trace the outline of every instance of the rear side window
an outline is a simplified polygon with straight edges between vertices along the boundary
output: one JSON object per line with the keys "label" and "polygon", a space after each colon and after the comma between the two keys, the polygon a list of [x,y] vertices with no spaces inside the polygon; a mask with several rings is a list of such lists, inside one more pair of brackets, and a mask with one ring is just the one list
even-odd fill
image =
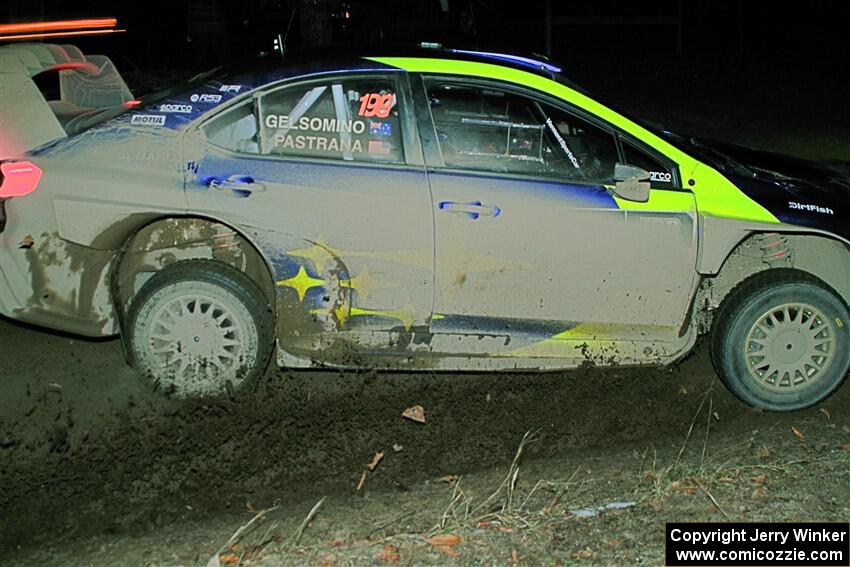
{"label": "rear side window", "polygon": [[347,78],[335,77],[334,79],[287,86],[270,91],[214,119],[204,127],[205,136],[213,144],[233,151],[266,155],[310,157],[349,161],[399,163],[404,161],[398,99],[394,81],[391,77]]}
{"label": "rear side window", "polygon": [[208,140],[215,145],[235,152],[255,154],[259,153],[257,121],[255,115],[255,106],[253,101],[249,101],[237,107],[229,110],[216,117],[204,126],[204,132]]}
{"label": "rear side window", "polygon": [[429,104],[444,164],[448,167],[499,172],[548,176],[578,180],[610,179],[618,159],[618,152],[614,135],[562,109],[508,91],[475,85],[467,85],[450,82],[427,81],[426,86]]}
{"label": "rear side window", "polygon": [[376,77],[347,79],[285,87],[264,95],[259,101],[260,135],[260,147],[263,154],[317,157],[357,161],[386,162],[402,162],[403,158],[398,101],[394,80]]}

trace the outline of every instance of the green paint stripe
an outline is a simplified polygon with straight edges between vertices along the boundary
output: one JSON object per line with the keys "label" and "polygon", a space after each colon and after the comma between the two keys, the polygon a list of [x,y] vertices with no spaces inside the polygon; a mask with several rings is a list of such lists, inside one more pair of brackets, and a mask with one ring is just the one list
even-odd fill
{"label": "green paint stripe", "polygon": [[[538,90],[588,111],[660,152],[677,163],[683,180],[693,179],[695,183],[692,190],[696,197],[699,211],[703,214],[727,218],[770,223],[780,223],[778,219],[767,210],[742,192],[718,172],[688,155],[658,136],[614,111],[581,93],[548,78],[528,72],[486,63],[442,59],[399,57],[375,57],[367,59],[412,72],[438,74],[453,74],[495,79]],[[637,209],[645,208],[648,204],[637,204],[617,199],[622,208]],[[671,210],[691,210],[692,206],[683,204],[685,209],[676,208]]]}

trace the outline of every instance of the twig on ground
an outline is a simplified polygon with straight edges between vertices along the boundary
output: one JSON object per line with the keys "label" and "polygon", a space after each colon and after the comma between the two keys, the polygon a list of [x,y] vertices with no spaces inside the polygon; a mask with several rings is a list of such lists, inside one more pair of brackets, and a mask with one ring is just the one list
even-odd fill
{"label": "twig on ground", "polygon": [[[552,510],[559,502],[567,488],[569,487],[573,480],[578,474],[581,469],[581,465],[579,465],[570,477],[566,481],[559,491],[558,490],[555,496],[550,503],[547,509]],[[522,507],[526,506],[524,502]],[[529,496],[526,501],[530,498],[531,494]]]}
{"label": "twig on ground", "polygon": [[[697,419],[705,402],[709,395],[713,387],[715,381],[714,378],[706,390],[690,424],[686,437],[682,446],[680,449],[673,467],[674,468],[678,465],[691,437]],[[711,415],[709,412],[709,418]]]}
{"label": "twig on ground", "polygon": [[720,505],[718,502],[708,489],[695,477],[693,479],[712,503],[721,513],[726,519],[731,521],[732,519]]}
{"label": "twig on ground", "polygon": [[513,493],[518,476],[519,468],[519,462],[524,451],[526,445],[535,441],[538,430],[533,431],[529,430],[524,435],[520,442],[508,473],[504,480],[494,492],[483,502],[474,509],[475,513],[485,508],[492,502],[502,494],[503,490],[506,490],[506,498],[501,507],[501,511],[511,511],[513,498]]}
{"label": "twig on ground", "polygon": [[387,521],[381,523],[375,526],[367,533],[366,538],[367,539],[371,538],[372,535],[379,531],[383,530],[388,527],[414,514],[416,510],[408,510],[399,515],[398,515]]}
{"label": "twig on ground", "polygon": [[304,532],[308,525],[316,515],[326,498],[327,497],[322,497],[313,507],[297,529],[290,543],[289,547],[297,546]]}
{"label": "twig on ground", "polygon": [[703,446],[701,455],[699,471],[702,472],[706,454],[707,448],[708,439],[710,431],[712,417],[713,403],[713,397],[709,399],[710,403],[707,418],[707,423]]}
{"label": "twig on ground", "polygon": [[226,543],[216,550],[216,551],[207,563],[207,567],[212,567],[220,565],[219,556],[222,552],[235,543],[253,528],[256,524],[258,522],[269,513],[280,508],[277,505],[271,508],[264,509],[256,513],[252,519],[238,529],[234,533],[227,541]]}
{"label": "twig on ground", "polygon": [[[460,487],[461,477],[454,484],[451,498],[448,505],[441,516],[439,523],[431,530],[434,532],[444,529],[449,520],[449,516],[455,518],[454,510],[460,501],[467,499],[465,494]],[[464,521],[468,515],[468,501],[467,504],[467,509],[465,513]]]}

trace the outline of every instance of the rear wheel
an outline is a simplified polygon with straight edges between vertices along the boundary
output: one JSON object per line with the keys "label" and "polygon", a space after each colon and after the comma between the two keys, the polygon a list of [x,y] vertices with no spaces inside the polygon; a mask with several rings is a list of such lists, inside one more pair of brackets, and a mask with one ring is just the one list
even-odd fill
{"label": "rear wheel", "polygon": [[226,264],[207,260],[192,260],[174,264],[157,273],[147,281],[132,302],[128,317],[127,336],[131,362],[149,384],[167,395],[177,398],[199,398],[243,391],[252,386],[266,368],[273,349],[273,320],[267,301],[258,286],[242,272]]}
{"label": "rear wheel", "polygon": [[725,300],[718,314],[712,341],[712,358],[718,374],[730,390],[743,401],[751,405],[772,411],[788,411],[800,409],[816,404],[834,392],[845,378],[850,367],[850,313],[844,301],[834,292],[814,277],[799,271],[782,269],[759,273],[736,287]]}

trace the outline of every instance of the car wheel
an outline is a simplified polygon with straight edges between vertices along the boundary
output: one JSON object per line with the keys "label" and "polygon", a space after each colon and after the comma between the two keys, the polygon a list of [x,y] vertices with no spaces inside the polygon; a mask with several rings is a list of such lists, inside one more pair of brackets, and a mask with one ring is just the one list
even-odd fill
{"label": "car wheel", "polygon": [[273,319],[266,299],[256,283],[239,270],[220,262],[205,260],[191,260],[174,264],[153,275],[142,287],[132,303],[129,311],[126,336],[131,363],[151,386],[169,396],[182,399],[207,397],[244,391],[253,385],[266,368],[273,349],[274,333]]}
{"label": "car wheel", "polygon": [[717,372],[731,392],[748,404],[771,411],[791,411],[808,407],[821,401],[834,392],[845,378],[850,367],[850,336],[848,332],[850,313],[843,299],[819,280],[805,273],[788,269],[777,269],[760,273],[746,280],[733,289],[718,311],[712,342],[712,358]]}

